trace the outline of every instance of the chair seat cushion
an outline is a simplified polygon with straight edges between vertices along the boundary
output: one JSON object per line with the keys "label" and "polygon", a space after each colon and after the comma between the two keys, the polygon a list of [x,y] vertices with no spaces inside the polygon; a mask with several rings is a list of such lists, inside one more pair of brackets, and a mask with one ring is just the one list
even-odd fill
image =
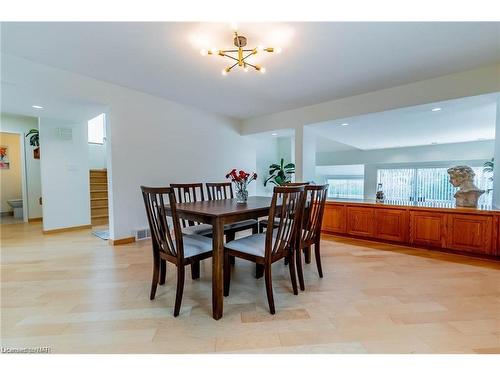
{"label": "chair seat cushion", "polygon": [[[260,220],[260,224],[266,226],[267,226],[269,221],[266,217],[266,219]],[[274,225],[275,227],[279,226],[279,220],[276,220],[275,218]]]}
{"label": "chair seat cushion", "polygon": [[205,253],[212,251],[212,239],[201,235],[191,234],[193,235],[184,235],[183,238],[184,254],[184,258],[187,258]]}
{"label": "chair seat cushion", "polygon": [[209,224],[199,224],[197,225],[189,226],[182,229],[183,234],[190,235],[194,234],[197,235],[204,235],[212,233],[212,226]]}
{"label": "chair seat cushion", "polygon": [[265,253],[265,245],[266,233],[258,233],[235,240],[226,243],[225,248],[248,254],[261,257],[264,257]]}
{"label": "chair seat cushion", "polygon": [[250,220],[245,220],[229,224],[229,229],[233,229],[246,228],[256,225],[258,222],[257,220],[253,219],[248,219]]}

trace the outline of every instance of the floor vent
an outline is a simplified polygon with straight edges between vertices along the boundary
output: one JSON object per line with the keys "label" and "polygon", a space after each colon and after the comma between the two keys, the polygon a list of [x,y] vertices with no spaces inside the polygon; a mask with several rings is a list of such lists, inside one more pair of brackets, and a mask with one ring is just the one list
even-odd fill
{"label": "floor vent", "polygon": [[151,233],[149,228],[144,228],[146,229],[140,229],[136,230],[135,235],[136,240],[141,240],[146,239],[151,237]]}

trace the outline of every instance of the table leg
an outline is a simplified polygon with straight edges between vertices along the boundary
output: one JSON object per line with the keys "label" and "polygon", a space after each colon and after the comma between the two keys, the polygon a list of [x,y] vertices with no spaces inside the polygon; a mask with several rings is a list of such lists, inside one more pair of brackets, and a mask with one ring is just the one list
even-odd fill
{"label": "table leg", "polygon": [[213,223],[213,235],[212,278],[212,296],[213,318],[218,321],[223,316],[223,272],[224,250],[224,226],[221,219],[215,219]]}

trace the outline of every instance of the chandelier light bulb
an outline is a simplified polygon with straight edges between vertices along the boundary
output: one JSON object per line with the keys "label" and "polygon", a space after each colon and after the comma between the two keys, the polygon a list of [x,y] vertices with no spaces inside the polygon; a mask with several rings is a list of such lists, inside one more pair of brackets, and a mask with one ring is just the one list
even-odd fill
{"label": "chandelier light bulb", "polygon": [[259,72],[263,74],[266,73],[266,68],[265,67],[261,67],[259,71],[261,71]]}
{"label": "chandelier light bulb", "polygon": [[224,68],[221,73],[224,77],[225,76],[228,74],[229,70],[228,68]]}
{"label": "chandelier light bulb", "polygon": [[200,52],[200,53],[202,56],[206,56],[208,53],[209,52],[205,49],[201,49]]}
{"label": "chandelier light bulb", "polygon": [[264,49],[264,47],[262,45],[258,45],[257,48],[258,51],[263,51]]}
{"label": "chandelier light bulb", "polygon": [[280,47],[278,47],[274,49],[275,52],[279,54],[280,53],[282,52],[282,48]]}
{"label": "chandelier light bulb", "polygon": [[214,47],[213,46],[210,50],[210,53],[213,54],[217,54],[218,52],[218,50]]}
{"label": "chandelier light bulb", "polygon": [[246,66],[243,68],[244,72],[248,72],[249,70],[250,69]]}

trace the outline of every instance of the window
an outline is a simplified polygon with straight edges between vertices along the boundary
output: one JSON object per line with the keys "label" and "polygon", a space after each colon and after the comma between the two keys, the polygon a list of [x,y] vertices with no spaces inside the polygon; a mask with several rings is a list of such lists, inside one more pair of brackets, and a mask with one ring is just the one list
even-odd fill
{"label": "window", "polygon": [[333,177],[327,178],[327,184],[329,185],[328,194],[328,198],[355,199],[363,199],[364,189],[364,180],[363,176],[357,177],[349,177],[342,176],[338,177]]}
{"label": "window", "polygon": [[88,143],[103,144],[105,139],[105,115],[104,113],[88,121]]}
{"label": "window", "polygon": [[[390,169],[378,169],[378,175],[377,182],[382,184],[382,189],[387,200],[413,201],[422,202],[433,202],[447,204],[452,204],[455,202],[454,195],[457,190],[449,182],[449,176],[447,172],[447,168],[412,168]],[[475,180],[476,185],[481,189],[488,191],[492,186],[492,182],[489,174],[483,172],[483,167],[472,167],[476,175]],[[490,205],[492,201],[492,194],[486,193],[480,196],[479,205]]]}

